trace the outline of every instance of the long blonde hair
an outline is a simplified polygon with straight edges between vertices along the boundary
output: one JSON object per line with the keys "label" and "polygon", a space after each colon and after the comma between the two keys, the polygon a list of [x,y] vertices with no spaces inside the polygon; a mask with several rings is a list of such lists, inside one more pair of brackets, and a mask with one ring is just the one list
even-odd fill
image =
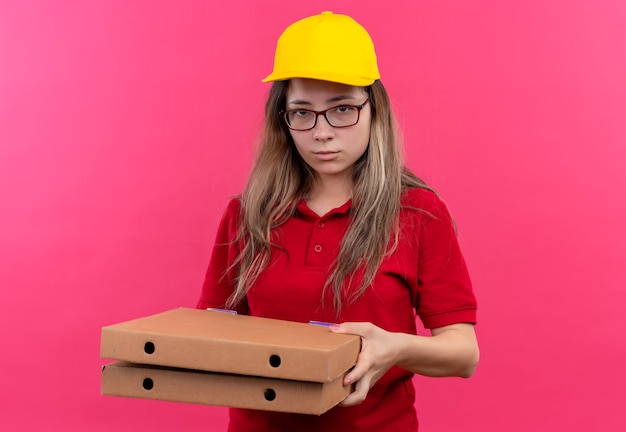
{"label": "long blonde hair", "polygon": [[[365,89],[370,95],[371,117],[369,148],[354,166],[351,221],[341,244],[340,250],[324,288],[324,295],[331,291],[336,314],[344,305],[355,301],[371,284],[384,257],[395,249],[398,241],[398,220],[403,190],[418,187],[430,189],[423,181],[404,168],[396,125],[387,92],[380,80]],[[245,189],[240,198],[242,210],[238,236],[234,241],[241,245],[240,252],[232,266],[238,275],[235,288],[227,303],[227,307],[233,307],[245,298],[248,291],[261,273],[269,265],[272,247],[271,232],[293,215],[297,204],[310,190],[316,174],[299,156],[289,132],[278,113],[285,105],[288,80],[273,83],[265,108],[265,122],[260,150]],[[353,286],[357,273],[359,281],[358,286]]]}

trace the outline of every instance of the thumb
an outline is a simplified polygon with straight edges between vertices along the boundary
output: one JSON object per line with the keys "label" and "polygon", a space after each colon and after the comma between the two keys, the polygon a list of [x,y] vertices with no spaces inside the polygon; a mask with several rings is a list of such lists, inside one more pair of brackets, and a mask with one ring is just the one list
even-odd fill
{"label": "thumb", "polygon": [[363,337],[367,331],[368,325],[367,323],[353,322],[344,322],[346,323],[336,324],[330,326],[330,330],[335,333],[350,334],[358,335]]}

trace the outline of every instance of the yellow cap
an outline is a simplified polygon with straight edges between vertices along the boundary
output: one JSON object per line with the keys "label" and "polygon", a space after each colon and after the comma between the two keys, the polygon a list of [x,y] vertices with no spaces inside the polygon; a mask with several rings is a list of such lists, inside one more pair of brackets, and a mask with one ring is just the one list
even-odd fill
{"label": "yellow cap", "polygon": [[358,86],[369,86],[380,77],[374,45],[367,31],[351,17],[326,11],[316,16],[307,17],[292,24],[282,33],[277,43],[273,72],[261,81],[265,82],[285,80],[293,78],[310,78]]}

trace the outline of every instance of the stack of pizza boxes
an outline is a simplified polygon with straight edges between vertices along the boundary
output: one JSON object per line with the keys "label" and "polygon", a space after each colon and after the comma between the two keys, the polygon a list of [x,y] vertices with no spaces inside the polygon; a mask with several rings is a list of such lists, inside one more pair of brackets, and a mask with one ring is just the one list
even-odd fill
{"label": "stack of pizza boxes", "polygon": [[355,364],[360,348],[360,337],[334,333],[326,326],[247,316],[221,311],[179,308],[154,315],[104,327],[101,336],[101,358],[115,360],[102,368],[101,392],[106,395],[307,414],[322,414],[340,402],[352,391],[351,387],[342,385],[344,376]]}

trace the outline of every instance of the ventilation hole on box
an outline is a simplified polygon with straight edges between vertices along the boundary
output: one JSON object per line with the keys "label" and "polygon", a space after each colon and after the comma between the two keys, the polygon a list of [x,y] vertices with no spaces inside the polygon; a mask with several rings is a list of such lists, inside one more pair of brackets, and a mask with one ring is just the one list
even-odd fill
{"label": "ventilation hole on box", "polygon": [[145,378],[143,381],[143,388],[147,390],[151,390],[154,386],[153,380],[150,378]]}
{"label": "ventilation hole on box", "polygon": [[264,396],[267,401],[271,401],[275,400],[276,396],[276,392],[272,389],[266,389],[264,393]]}
{"label": "ventilation hole on box", "polygon": [[279,367],[281,363],[281,359],[280,356],[276,355],[271,355],[269,361],[270,365],[275,368]]}
{"label": "ventilation hole on box", "polygon": [[150,342],[146,342],[144,346],[144,349],[145,353],[149,354],[153,354],[155,351],[155,347],[154,343]]}

